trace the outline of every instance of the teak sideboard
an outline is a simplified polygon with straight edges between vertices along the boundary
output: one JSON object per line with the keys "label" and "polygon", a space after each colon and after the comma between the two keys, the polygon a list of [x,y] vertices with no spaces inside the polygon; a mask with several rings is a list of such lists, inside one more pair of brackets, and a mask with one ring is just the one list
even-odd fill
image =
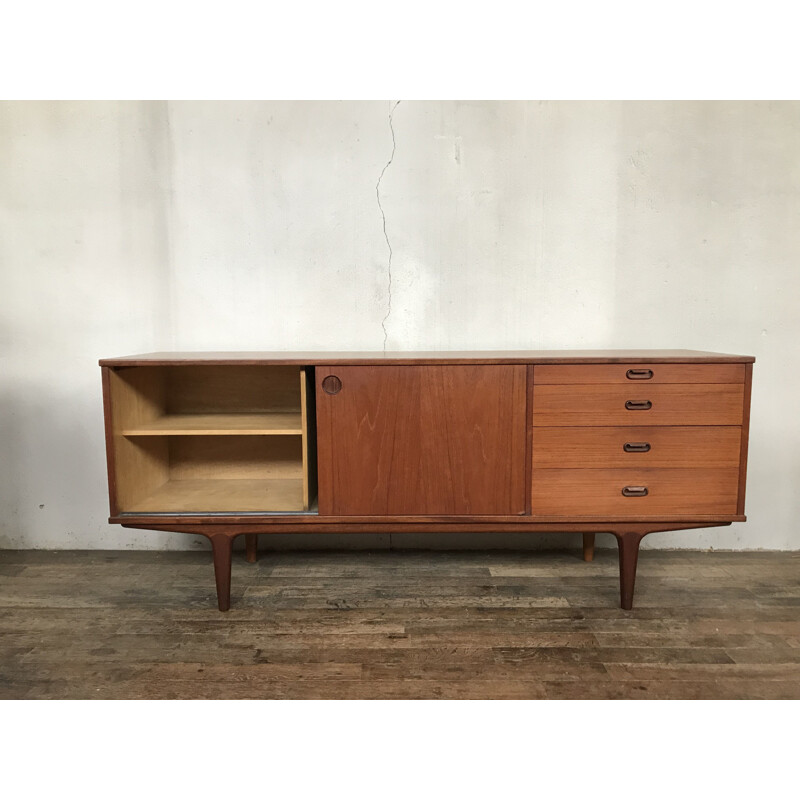
{"label": "teak sideboard", "polygon": [[158,353],[101,360],[111,521],[132,528],[203,534],[211,540],[220,611],[229,609],[232,539],[245,534],[248,561],[255,561],[258,533],[570,531],[583,533],[584,557],[590,561],[596,532],[612,532],[619,546],[621,608],[631,609],[640,541],[651,532],[720,526],[743,520],[753,357],[684,350],[578,351],[396,353]]}

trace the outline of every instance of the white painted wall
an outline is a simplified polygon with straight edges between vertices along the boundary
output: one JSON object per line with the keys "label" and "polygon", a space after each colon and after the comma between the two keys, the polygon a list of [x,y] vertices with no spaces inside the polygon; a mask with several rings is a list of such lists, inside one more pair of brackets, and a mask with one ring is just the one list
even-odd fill
{"label": "white painted wall", "polygon": [[[198,546],[192,538],[108,527],[98,358],[163,349],[381,349],[388,303],[388,252],[375,186],[393,151],[388,102],[6,102],[0,110],[0,548],[176,548]],[[392,254],[391,313],[386,321],[387,349],[694,348],[756,355],[746,524],[699,532],[653,535],[648,546],[800,549],[800,415],[796,410],[800,389],[800,102],[408,102],[393,110],[396,151],[379,187]],[[454,538],[394,537],[394,543],[454,545]],[[493,538],[515,547],[536,538]],[[385,545],[384,536],[360,542]]]}

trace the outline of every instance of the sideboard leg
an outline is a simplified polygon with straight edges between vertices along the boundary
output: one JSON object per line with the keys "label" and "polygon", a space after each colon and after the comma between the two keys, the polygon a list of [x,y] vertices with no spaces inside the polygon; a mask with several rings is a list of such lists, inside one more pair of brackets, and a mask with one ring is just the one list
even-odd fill
{"label": "sideboard leg", "polygon": [[246,552],[246,560],[250,563],[256,563],[257,559],[257,550],[258,534],[245,534]]}
{"label": "sideboard leg", "polygon": [[641,540],[647,532],[639,530],[613,531],[618,544],[619,555],[621,608],[625,610],[632,610],[634,589],[639,548]]}
{"label": "sideboard leg", "polygon": [[218,600],[219,611],[227,611],[230,607],[230,596],[232,549],[234,536],[224,533],[208,534],[212,546],[215,576]]}
{"label": "sideboard leg", "polygon": [[594,555],[595,533],[583,533],[583,557],[584,561],[589,562],[593,561]]}

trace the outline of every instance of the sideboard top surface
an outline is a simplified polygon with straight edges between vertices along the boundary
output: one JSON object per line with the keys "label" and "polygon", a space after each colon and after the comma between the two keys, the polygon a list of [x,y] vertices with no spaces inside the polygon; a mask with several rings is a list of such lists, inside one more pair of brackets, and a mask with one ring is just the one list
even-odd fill
{"label": "sideboard top surface", "polygon": [[99,365],[109,367],[152,366],[180,364],[191,365],[221,365],[230,364],[249,365],[272,364],[295,365],[440,364],[462,363],[467,364],[580,364],[625,363],[752,363],[756,358],[749,356],[690,350],[543,350],[539,351],[427,351],[423,352],[381,351],[328,351],[178,352],[160,352],[101,359]]}

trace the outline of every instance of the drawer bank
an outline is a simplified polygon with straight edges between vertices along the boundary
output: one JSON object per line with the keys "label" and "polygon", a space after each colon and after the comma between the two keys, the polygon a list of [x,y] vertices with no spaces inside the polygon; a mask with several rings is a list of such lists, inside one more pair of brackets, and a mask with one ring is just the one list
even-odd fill
{"label": "drawer bank", "polygon": [[211,541],[220,611],[229,609],[232,542],[244,534],[248,561],[255,561],[258,534],[274,533],[581,531],[586,559],[591,560],[596,532],[612,532],[619,546],[621,608],[631,609],[640,541],[648,533],[725,525],[743,520],[753,357],[683,350],[400,353],[317,352],[227,353],[158,353],[101,360],[111,521],[126,527],[206,535]]}

